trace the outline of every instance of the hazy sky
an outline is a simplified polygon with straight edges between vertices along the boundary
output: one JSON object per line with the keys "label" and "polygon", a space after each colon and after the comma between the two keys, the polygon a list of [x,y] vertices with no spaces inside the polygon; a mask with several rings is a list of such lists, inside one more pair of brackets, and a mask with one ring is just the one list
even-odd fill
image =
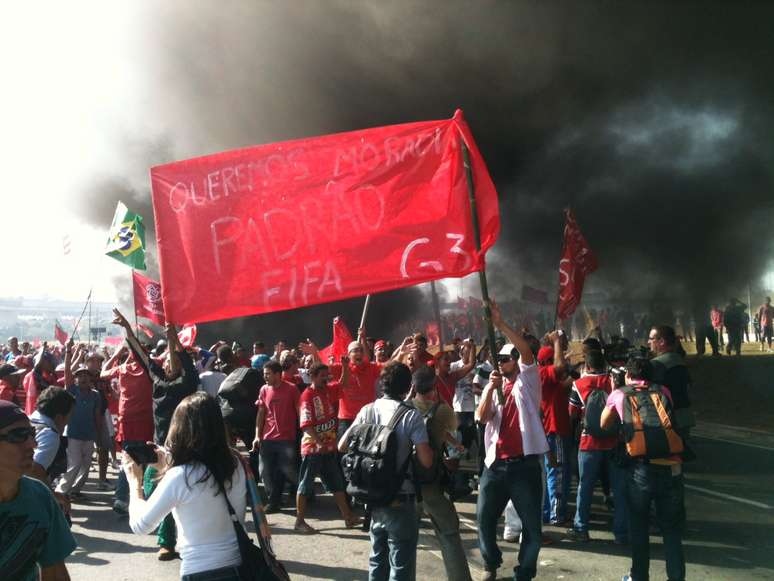
{"label": "hazy sky", "polygon": [[[128,268],[102,255],[108,224],[101,231],[85,225],[73,203],[74,193],[85,185],[93,174],[119,165],[116,132],[137,133],[152,132],[154,128],[138,125],[148,104],[143,99],[143,57],[140,40],[132,32],[132,22],[139,16],[131,11],[133,3],[79,2],[56,3],[4,3],[0,13],[4,24],[0,50],[4,56],[4,89],[0,94],[0,141],[5,177],[2,194],[3,225],[0,240],[7,254],[14,248],[13,275],[0,277],[0,296],[49,296],[70,299],[83,299],[93,283],[96,300],[115,300],[112,276],[129,276]],[[71,236],[71,253],[63,255],[63,236]]]}

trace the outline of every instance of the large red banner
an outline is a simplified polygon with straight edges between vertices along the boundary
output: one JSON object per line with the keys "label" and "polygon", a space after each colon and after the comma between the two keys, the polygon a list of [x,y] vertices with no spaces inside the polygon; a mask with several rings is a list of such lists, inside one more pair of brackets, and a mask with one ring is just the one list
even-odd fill
{"label": "large red banner", "polygon": [[[200,322],[295,308],[399,288],[446,277],[459,277],[483,269],[485,252],[494,244],[499,233],[499,215],[496,191],[461,111],[457,111],[452,119],[399,125],[245,148],[155,167],[151,171],[153,198],[164,305],[167,319],[176,323]],[[476,250],[461,147],[462,139],[470,151],[482,245],[481,251]]]}
{"label": "large red banner", "polygon": [[597,261],[579,227],[571,210],[566,208],[565,213],[566,220],[564,232],[563,250],[559,268],[560,275],[557,308],[557,318],[561,320],[569,318],[575,311],[581,299],[586,276],[598,268]]}

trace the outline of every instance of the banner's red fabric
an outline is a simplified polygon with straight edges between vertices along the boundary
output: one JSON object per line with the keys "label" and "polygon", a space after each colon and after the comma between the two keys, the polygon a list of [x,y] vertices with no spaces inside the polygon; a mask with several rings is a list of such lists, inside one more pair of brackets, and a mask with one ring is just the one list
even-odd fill
{"label": "banner's red fabric", "polygon": [[[290,309],[404,287],[446,277],[459,277],[484,268],[484,254],[496,242],[500,225],[496,189],[460,110],[452,119],[405,124],[246,148],[154,167],[151,176],[163,298],[167,319],[176,323],[199,322]],[[476,251],[460,139],[469,147],[483,250]]]}
{"label": "banner's red fabric", "polygon": [[124,336],[106,336],[103,340],[104,344],[116,347],[122,344],[124,340]]}
{"label": "banner's red fabric", "polygon": [[334,359],[334,364],[339,364],[341,357],[348,355],[348,345],[353,341],[353,337],[346,324],[339,316],[333,319],[333,339],[331,344],[325,348],[320,350],[319,354],[321,361],[327,364],[331,355]]}
{"label": "banner's red fabric", "polygon": [[566,222],[564,232],[563,250],[559,268],[559,291],[557,305],[557,319],[564,320],[569,318],[574,312],[580,302],[586,276],[598,268],[597,260],[582,233],[571,210],[566,208],[565,212]]}
{"label": "banner's red fabric", "polygon": [[160,283],[144,276],[133,269],[133,282],[135,311],[137,316],[146,318],[162,326],[165,325],[165,318],[161,287]]}
{"label": "banner's red fabric", "polygon": [[55,323],[54,334],[56,339],[62,346],[66,345],[69,338],[68,334],[60,327],[58,323]]}

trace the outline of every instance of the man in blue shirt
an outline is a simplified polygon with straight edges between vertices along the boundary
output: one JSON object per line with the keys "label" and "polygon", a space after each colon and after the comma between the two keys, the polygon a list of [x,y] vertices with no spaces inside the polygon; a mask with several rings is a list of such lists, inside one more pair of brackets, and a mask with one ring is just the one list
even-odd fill
{"label": "man in blue shirt", "polygon": [[32,468],[35,443],[35,430],[20,407],[10,402],[0,400],[0,571],[3,578],[21,581],[70,581],[64,560],[75,549],[76,544],[62,512],[48,487],[39,481],[22,475]]}

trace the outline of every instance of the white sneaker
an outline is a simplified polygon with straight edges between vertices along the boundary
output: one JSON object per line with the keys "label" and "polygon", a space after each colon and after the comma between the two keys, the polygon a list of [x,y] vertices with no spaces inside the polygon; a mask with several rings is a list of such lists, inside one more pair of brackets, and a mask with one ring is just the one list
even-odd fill
{"label": "white sneaker", "polygon": [[515,543],[519,542],[521,531],[514,531],[507,529],[504,530],[503,539],[504,541],[510,543]]}

